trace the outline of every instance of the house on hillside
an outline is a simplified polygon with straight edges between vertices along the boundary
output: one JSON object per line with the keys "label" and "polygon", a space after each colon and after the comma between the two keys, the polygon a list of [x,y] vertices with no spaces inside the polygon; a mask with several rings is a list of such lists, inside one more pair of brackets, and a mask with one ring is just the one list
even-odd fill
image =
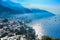
{"label": "house on hillside", "polygon": [[24,37],[26,36],[19,35],[15,35],[17,36],[8,37],[8,36],[1,38],[1,40],[28,40]]}

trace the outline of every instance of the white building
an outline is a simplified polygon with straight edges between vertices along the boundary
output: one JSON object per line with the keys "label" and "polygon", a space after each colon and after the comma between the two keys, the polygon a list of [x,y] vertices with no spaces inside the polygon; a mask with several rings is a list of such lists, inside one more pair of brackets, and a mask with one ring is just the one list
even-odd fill
{"label": "white building", "polygon": [[10,37],[7,36],[3,38],[0,39],[2,40],[18,40],[16,39],[21,40],[26,40],[25,36],[19,35]]}

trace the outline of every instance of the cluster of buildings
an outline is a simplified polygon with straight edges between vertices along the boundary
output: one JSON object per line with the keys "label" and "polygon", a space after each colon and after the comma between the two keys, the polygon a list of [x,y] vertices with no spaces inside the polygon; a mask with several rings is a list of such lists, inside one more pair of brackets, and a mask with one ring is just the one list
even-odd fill
{"label": "cluster of buildings", "polygon": [[1,40],[28,40],[24,37],[26,36],[18,35],[14,35],[16,36],[9,37],[7,36],[0,39]]}
{"label": "cluster of buildings", "polygon": [[[23,21],[20,21],[20,20],[17,21],[17,20],[10,20],[10,19],[0,19],[0,40],[29,40],[26,38],[26,35],[24,34],[27,33],[27,34],[31,34],[31,35],[36,32],[35,31],[33,31],[33,29],[30,27],[27,26],[27,24],[25,24]],[[16,35],[16,32],[19,31],[19,32],[21,31],[22,33],[25,32],[23,35]],[[25,30],[26,30],[26,33]],[[18,30],[16,31],[16,30]],[[28,31],[28,30],[30,30]],[[27,32],[28,32],[28,33]],[[29,36],[29,35],[28,35]],[[30,39],[31,40],[31,39]]]}
{"label": "cluster of buildings", "polygon": [[[11,33],[14,32],[17,29],[17,30],[20,30],[20,28],[18,27],[23,26],[24,21],[23,23],[21,21],[18,22],[18,21],[15,20],[14,21],[9,19],[0,19],[0,38],[1,40],[19,40],[17,38],[20,37],[21,40],[23,40],[24,39],[23,36],[20,35],[20,36],[19,35],[16,35],[14,33]],[[12,35],[12,37],[8,37],[9,35]],[[21,23],[22,25],[19,24]],[[10,32],[12,30],[12,32]],[[10,34],[8,35],[8,33]],[[20,22],[20,23],[19,22]]]}

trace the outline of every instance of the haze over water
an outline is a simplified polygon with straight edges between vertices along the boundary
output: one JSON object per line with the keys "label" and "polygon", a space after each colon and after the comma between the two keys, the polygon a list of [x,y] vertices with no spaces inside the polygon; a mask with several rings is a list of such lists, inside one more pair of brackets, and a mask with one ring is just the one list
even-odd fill
{"label": "haze over water", "polygon": [[[31,9],[31,8],[38,8],[38,9],[42,9],[46,11],[47,10],[48,12],[50,12],[56,16],[50,16],[50,14],[45,14],[45,13],[41,14],[40,13],[29,13],[29,14],[28,13],[25,13],[25,14],[13,14],[11,13],[10,15],[8,13],[4,13],[0,15],[1,18],[11,18],[12,19],[13,18],[13,19],[24,19],[24,20],[27,19],[28,20],[29,18],[30,22],[29,22],[29,25],[33,26],[33,28],[35,28],[36,31],[36,34],[38,34],[39,35],[39,38],[41,35],[48,35],[55,38],[60,38],[60,5],[59,5],[60,4],[60,1],[59,0],[54,0],[52,1],[52,0],[47,0],[47,1],[44,0],[44,1],[40,0],[41,2],[38,2],[39,0],[36,2],[36,0],[30,0],[29,2],[28,0],[23,0],[23,1],[22,0],[21,1],[18,0],[18,1],[16,0],[17,1],[11,0],[13,2],[15,3],[15,2],[22,5],[23,6],[27,8]],[[4,2],[9,2],[9,1],[3,0]],[[3,5],[6,6],[6,4]],[[12,5],[12,4],[9,4]],[[33,1],[31,2],[31,1]],[[15,5],[16,6],[16,5]],[[8,6],[9,7],[9,6]],[[44,14],[44,15],[43,15]],[[37,30],[38,29],[38,30]]]}

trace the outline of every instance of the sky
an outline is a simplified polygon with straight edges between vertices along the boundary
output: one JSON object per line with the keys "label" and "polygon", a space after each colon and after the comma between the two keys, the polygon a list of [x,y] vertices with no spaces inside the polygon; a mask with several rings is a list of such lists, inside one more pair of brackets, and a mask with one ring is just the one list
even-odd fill
{"label": "sky", "polygon": [[[2,0],[2,1],[7,2],[11,1],[12,2],[20,4],[25,7],[30,8],[38,8],[49,11],[55,14],[60,14],[60,0]],[[0,0],[0,1],[1,1],[1,0]]]}
{"label": "sky", "polygon": [[[55,14],[60,14],[60,0],[3,0],[5,3],[7,1],[15,2],[15,3],[22,4],[24,7],[28,7],[28,8],[39,8],[44,10],[46,10]],[[40,31],[40,33],[42,34],[42,30],[39,30],[39,29],[42,29],[41,27],[39,27],[39,23],[34,24],[34,22],[33,23],[34,25],[31,26],[35,26],[36,30],[38,29],[38,32],[37,33],[39,33],[39,31]],[[38,29],[38,28],[40,28]],[[45,22],[46,23],[46,22]],[[50,22],[49,23],[50,23]],[[51,23],[52,24],[52,23]],[[37,24],[37,25],[36,24]],[[56,24],[55,24],[56,25]],[[50,26],[50,25],[49,26]],[[39,35],[40,35],[40,34]]]}
{"label": "sky", "polygon": [[41,9],[46,10],[55,14],[60,14],[60,0],[1,0],[4,2],[8,2],[9,4],[9,1],[16,3],[28,8],[37,8]]}
{"label": "sky", "polygon": [[47,5],[51,4],[56,5],[60,4],[60,0],[10,0],[13,1],[25,3],[26,3],[30,4],[28,3],[32,4],[30,3],[35,4],[47,4]]}
{"label": "sky", "polygon": [[25,5],[36,5],[34,4],[39,5],[45,5],[43,6],[48,5],[48,6],[51,5],[56,6],[60,6],[60,0],[1,0],[4,1],[11,1],[17,3],[19,3]]}
{"label": "sky", "polygon": [[47,10],[56,14],[60,14],[60,10],[59,12],[60,8],[60,0],[9,0],[13,2],[22,4],[24,7],[31,8],[39,8],[45,10]]}

